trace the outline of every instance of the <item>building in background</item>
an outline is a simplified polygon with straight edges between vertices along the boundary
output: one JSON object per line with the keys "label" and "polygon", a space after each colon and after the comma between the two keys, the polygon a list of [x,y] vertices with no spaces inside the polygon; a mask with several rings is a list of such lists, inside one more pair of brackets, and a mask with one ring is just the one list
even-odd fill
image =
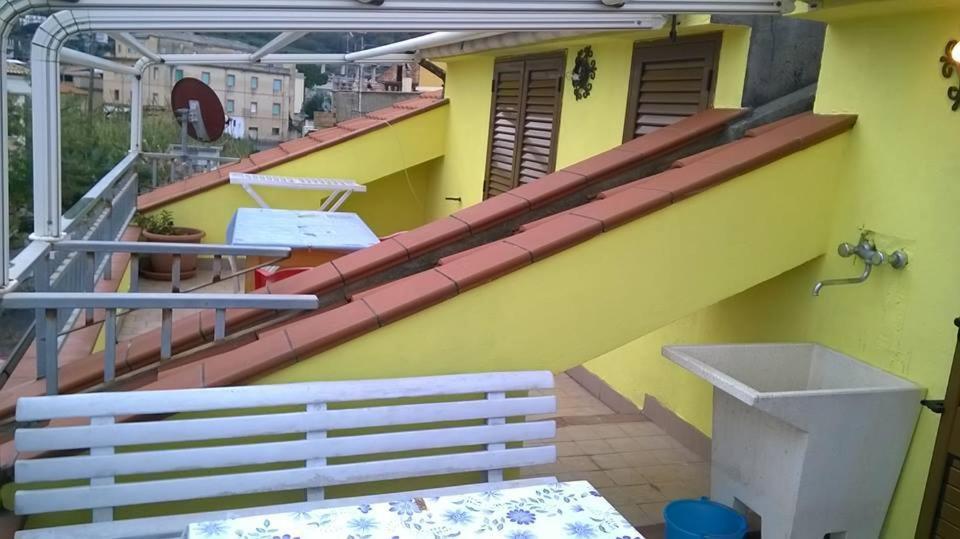
{"label": "building in background", "polygon": [[[186,77],[202,80],[216,92],[232,125],[242,125],[244,135],[268,146],[300,133],[289,133],[290,122],[302,110],[304,77],[292,66],[250,65],[184,65],[162,64],[149,67],[143,77],[144,106],[158,110],[169,110],[170,92],[177,81]],[[237,41],[188,33],[136,34],[151,49],[163,54],[221,53],[248,53],[256,50],[253,46]],[[131,82],[127,77],[106,72],[103,82],[103,98],[106,105],[128,107],[131,99]],[[113,59],[130,64],[136,62],[142,55],[121,43],[115,43]],[[237,130],[232,128],[231,133],[238,134]]]}

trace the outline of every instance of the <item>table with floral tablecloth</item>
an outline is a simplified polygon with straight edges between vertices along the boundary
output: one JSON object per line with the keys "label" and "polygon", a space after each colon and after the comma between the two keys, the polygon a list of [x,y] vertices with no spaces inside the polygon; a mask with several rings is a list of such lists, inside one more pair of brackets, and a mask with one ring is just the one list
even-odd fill
{"label": "table with floral tablecloth", "polygon": [[290,539],[301,538],[361,539],[488,538],[521,539],[643,539],[640,535],[588,482],[578,481],[450,496],[401,500],[391,502],[319,509],[305,512],[275,514],[191,524],[187,532],[188,539]]}

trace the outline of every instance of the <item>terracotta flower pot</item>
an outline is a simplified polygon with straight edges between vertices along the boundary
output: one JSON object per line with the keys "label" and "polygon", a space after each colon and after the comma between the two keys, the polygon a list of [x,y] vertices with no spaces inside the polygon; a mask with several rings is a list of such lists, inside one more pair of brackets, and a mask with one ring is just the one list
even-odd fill
{"label": "terracotta flower pot", "polygon": [[[148,242],[177,243],[200,243],[206,232],[197,229],[182,227],[174,227],[174,234],[165,235],[142,231],[142,239]],[[146,277],[167,280],[172,280],[173,254],[151,254],[149,260],[149,268],[145,268],[141,271]],[[181,278],[186,279],[195,275],[197,268],[197,255],[182,255],[181,260]]]}

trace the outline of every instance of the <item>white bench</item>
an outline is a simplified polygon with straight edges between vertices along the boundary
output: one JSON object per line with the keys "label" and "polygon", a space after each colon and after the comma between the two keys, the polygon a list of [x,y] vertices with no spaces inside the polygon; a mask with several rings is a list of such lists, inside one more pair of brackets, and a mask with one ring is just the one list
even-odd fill
{"label": "white bench", "polygon": [[[75,417],[90,418],[89,425],[17,429],[17,452],[41,452],[45,455],[16,461],[15,476],[17,483],[81,480],[90,484],[38,490],[19,490],[15,496],[15,513],[22,515],[91,509],[94,523],[21,531],[15,536],[22,539],[51,538],[179,537],[190,522],[411,498],[462,493],[555,482],[554,477],[503,481],[503,469],[552,463],[557,459],[554,445],[527,447],[506,444],[555,437],[554,420],[523,422],[523,416],[556,412],[555,396],[510,396],[508,392],[549,389],[555,384],[550,372],[508,372],[378,380],[325,382],[205,389],[103,393],[21,398],[17,405],[17,421],[38,422]],[[132,505],[303,489],[307,501],[297,504],[113,521],[114,508]],[[486,472],[486,483],[354,498],[324,499],[324,487],[387,480],[462,473]],[[280,463],[305,464],[293,468],[199,476],[190,473],[239,466],[268,465]],[[202,442],[221,439],[227,445],[131,450],[131,445]],[[186,477],[115,482],[119,476],[183,471]],[[300,434],[296,440],[251,442],[233,438]],[[188,412],[220,412],[216,417],[163,419],[155,417]],[[375,461],[327,464],[327,459],[375,454]],[[326,433],[345,429],[374,429],[374,433],[335,435],[328,438]],[[400,456],[386,453],[434,450],[423,456]],[[361,401],[361,407],[331,406]],[[126,420],[147,415],[148,421]]]}

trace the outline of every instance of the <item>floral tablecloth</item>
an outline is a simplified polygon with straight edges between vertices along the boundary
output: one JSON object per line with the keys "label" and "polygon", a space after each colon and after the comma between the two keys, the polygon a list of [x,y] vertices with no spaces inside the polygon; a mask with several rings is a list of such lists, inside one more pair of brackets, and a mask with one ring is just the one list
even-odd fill
{"label": "floral tablecloth", "polygon": [[300,539],[315,538],[350,539],[502,538],[507,539],[643,539],[640,535],[588,482],[579,481],[435,498],[420,498],[375,504],[322,509],[299,513],[286,513],[191,524],[187,532],[188,539]]}

